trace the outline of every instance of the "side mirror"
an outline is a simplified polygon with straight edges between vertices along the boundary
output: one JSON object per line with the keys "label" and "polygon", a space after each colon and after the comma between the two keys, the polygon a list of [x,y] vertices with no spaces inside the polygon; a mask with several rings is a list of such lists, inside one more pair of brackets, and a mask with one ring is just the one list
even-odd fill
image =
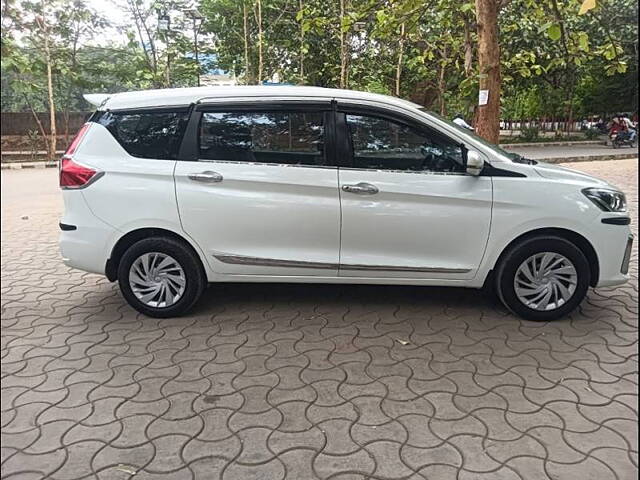
{"label": "side mirror", "polygon": [[475,176],[479,176],[482,171],[484,167],[484,160],[480,153],[471,150],[467,152],[466,167],[466,173]]}

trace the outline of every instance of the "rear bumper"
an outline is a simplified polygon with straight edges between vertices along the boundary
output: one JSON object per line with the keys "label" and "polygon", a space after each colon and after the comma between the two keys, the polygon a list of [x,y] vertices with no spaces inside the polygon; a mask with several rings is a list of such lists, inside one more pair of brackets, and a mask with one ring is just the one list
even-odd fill
{"label": "rear bumper", "polygon": [[[65,191],[63,194],[65,198],[65,212],[63,217],[60,221],[61,231],[59,239],[60,251],[65,265],[85,271],[104,275],[106,261],[109,255],[108,241],[117,233],[116,229],[105,223],[93,215],[80,191]],[[69,225],[76,229],[68,229]]]}

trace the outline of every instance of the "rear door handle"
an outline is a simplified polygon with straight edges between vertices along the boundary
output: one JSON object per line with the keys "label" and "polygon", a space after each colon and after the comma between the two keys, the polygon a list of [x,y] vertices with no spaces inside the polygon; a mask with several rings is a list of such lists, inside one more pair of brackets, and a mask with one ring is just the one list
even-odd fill
{"label": "rear door handle", "polygon": [[203,171],[205,172],[190,174],[189,173],[188,178],[194,181],[204,183],[217,183],[222,182],[223,176],[217,172],[211,171]]}
{"label": "rear door handle", "polygon": [[377,187],[371,184],[363,182],[359,182],[361,183],[350,185],[343,185],[342,190],[346,192],[362,195],[372,195],[378,193],[379,191]]}

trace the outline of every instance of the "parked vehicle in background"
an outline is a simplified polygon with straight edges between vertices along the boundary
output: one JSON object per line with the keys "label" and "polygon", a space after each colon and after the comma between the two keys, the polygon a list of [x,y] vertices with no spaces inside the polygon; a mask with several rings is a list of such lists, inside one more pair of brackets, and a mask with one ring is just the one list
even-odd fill
{"label": "parked vehicle in background", "polygon": [[418,105],[396,98],[360,92],[304,87],[262,87],[176,89],[87,96],[99,107],[61,160],[60,179],[65,204],[60,245],[65,264],[117,280],[123,295],[134,308],[149,316],[167,317],[186,313],[196,302],[210,282],[290,282],[431,285],[478,288],[493,285],[503,303],[514,313],[533,320],[555,320],[579,306],[590,286],[611,286],[627,282],[632,239],[624,194],[608,183],[567,169],[530,160],[506,152]]}

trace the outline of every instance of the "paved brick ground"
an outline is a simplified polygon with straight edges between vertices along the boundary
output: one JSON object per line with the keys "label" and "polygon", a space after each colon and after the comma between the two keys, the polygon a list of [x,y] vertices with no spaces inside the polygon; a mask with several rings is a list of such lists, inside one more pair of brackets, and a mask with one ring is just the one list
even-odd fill
{"label": "paved brick ground", "polygon": [[[191,317],[158,321],[138,315],[122,301],[116,287],[98,276],[67,269],[61,264],[56,241],[61,200],[55,185],[55,170],[3,172],[2,279],[2,478],[119,479],[187,478],[226,479],[398,479],[633,479],[638,474],[637,252],[632,263],[633,282],[621,288],[594,290],[572,318],[549,324],[528,323],[507,314],[497,303],[473,291],[433,288],[291,285],[235,285],[212,288]],[[628,191],[637,213],[637,160],[575,165],[579,168],[611,179]]]}

